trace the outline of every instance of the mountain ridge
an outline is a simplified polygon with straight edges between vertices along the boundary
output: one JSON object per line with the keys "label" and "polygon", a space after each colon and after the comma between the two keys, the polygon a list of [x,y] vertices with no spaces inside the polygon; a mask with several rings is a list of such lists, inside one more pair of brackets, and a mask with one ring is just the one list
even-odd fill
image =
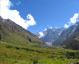
{"label": "mountain ridge", "polygon": [[0,16],[0,39],[1,41],[10,42],[16,44],[26,45],[30,43],[42,43],[42,41],[37,37],[33,34],[27,30],[18,25],[9,19],[2,19]]}

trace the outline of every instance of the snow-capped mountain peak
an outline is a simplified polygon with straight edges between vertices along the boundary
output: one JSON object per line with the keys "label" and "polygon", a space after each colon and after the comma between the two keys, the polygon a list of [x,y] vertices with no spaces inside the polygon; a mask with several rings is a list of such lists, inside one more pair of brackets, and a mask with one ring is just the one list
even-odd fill
{"label": "snow-capped mountain peak", "polygon": [[43,39],[43,42],[47,43],[51,43],[55,41],[61,34],[64,29],[63,28],[59,29],[56,29],[52,27],[48,27],[50,28],[46,28],[43,32],[39,32],[35,34],[35,35],[41,39],[42,41]]}

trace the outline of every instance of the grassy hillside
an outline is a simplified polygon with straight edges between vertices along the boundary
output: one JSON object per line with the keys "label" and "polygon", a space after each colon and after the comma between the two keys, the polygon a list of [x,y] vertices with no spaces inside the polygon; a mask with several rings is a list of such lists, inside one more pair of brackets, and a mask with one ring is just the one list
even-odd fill
{"label": "grassy hillside", "polygon": [[8,44],[4,42],[1,42],[0,40],[0,64],[70,64],[74,62],[79,62],[79,51],[71,50],[64,49],[60,48],[52,48],[54,49],[50,48],[46,48],[34,47],[31,46],[27,47],[21,46],[17,46],[12,44]]}
{"label": "grassy hillside", "polygon": [[20,26],[16,24],[12,21],[8,19],[6,20],[7,19],[4,20],[0,20],[0,40],[5,42],[10,43],[17,45],[28,45],[30,43],[42,43],[42,41],[33,34],[30,32],[26,30]]}

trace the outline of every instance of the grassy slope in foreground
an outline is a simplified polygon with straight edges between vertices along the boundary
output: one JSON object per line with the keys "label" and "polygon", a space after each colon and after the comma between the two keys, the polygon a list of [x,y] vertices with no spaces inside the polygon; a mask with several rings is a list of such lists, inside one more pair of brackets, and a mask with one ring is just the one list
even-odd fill
{"label": "grassy slope in foreground", "polygon": [[79,51],[65,49],[59,48],[61,49],[53,48],[55,49],[50,48],[46,48],[48,49],[44,48],[37,48],[36,46],[36,48],[29,45],[29,47],[27,46],[28,47],[16,46],[11,44],[7,44],[3,42],[0,42],[0,64],[71,64],[73,62],[78,62],[79,60]]}

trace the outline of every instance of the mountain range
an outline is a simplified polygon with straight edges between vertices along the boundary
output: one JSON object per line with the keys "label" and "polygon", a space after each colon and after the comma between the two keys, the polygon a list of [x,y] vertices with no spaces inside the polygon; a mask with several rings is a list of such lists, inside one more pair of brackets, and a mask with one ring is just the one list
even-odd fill
{"label": "mountain range", "polygon": [[42,32],[41,32],[43,35],[42,37],[40,33],[40,32],[36,33],[35,35],[39,37],[43,42],[49,45],[53,44],[51,43],[53,42],[60,36],[64,29],[65,28],[56,29],[51,27],[49,28],[48,28]]}
{"label": "mountain range", "polygon": [[[43,32],[41,32],[45,35],[43,36],[39,39],[43,40],[43,42],[49,45],[57,46],[61,46],[65,48],[67,48],[79,50],[79,22],[76,23],[68,28],[68,29],[63,28],[59,29],[51,28],[47,28],[47,30],[46,30]],[[40,33],[35,34],[38,35],[39,38],[41,36]]]}
{"label": "mountain range", "polygon": [[35,34],[35,35],[30,32],[27,30],[18,25],[9,19],[3,19],[1,16],[0,19],[0,41],[9,43],[10,44],[14,44],[24,46],[30,46],[28,45],[33,46],[40,46],[38,45],[43,46],[46,44],[53,46],[63,46],[61,47],[77,50],[79,50],[79,22],[76,23],[67,29],[62,28],[58,29],[52,28],[48,28],[42,32],[40,34],[40,32]]}

